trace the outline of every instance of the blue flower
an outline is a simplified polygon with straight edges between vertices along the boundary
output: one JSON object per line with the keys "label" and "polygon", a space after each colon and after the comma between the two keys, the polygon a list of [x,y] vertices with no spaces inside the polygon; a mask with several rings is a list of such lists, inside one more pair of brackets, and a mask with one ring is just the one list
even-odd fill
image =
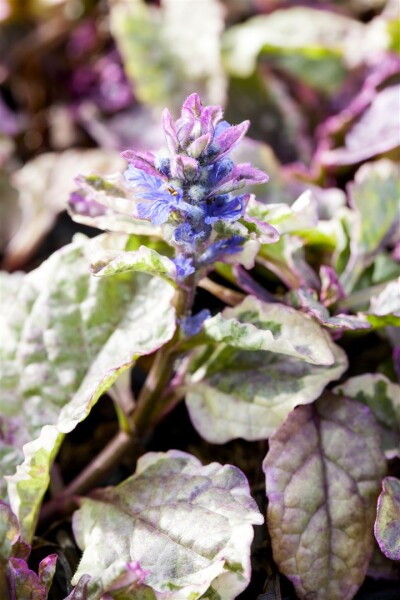
{"label": "blue flower", "polygon": [[214,197],[209,203],[206,203],[205,215],[205,223],[211,224],[219,220],[230,221],[234,221],[240,218],[243,213],[245,205],[245,200],[249,197],[246,195],[239,196],[231,199],[229,195],[222,195]]}
{"label": "blue flower", "polygon": [[155,225],[159,225],[167,222],[171,212],[181,208],[182,200],[182,190],[175,189],[171,186],[166,187],[166,183],[160,178],[147,173],[130,165],[124,173],[125,178],[129,183],[131,187],[137,188],[136,197],[145,199],[147,202],[138,203],[137,208],[137,213],[140,218],[149,219]]}
{"label": "blue flower", "polygon": [[193,273],[194,273],[195,269],[193,262],[193,258],[186,256],[183,254],[178,254],[173,261],[176,267],[178,279],[179,281],[183,281],[187,277]]}
{"label": "blue flower", "polygon": [[246,238],[235,235],[231,237],[219,240],[210,245],[201,255],[197,263],[201,266],[207,266],[212,264],[217,261],[222,261],[225,256],[234,254],[241,251]]}
{"label": "blue flower", "polygon": [[203,223],[198,224],[197,226],[192,223],[186,221],[178,225],[175,230],[174,237],[175,243],[187,252],[192,253],[194,248],[203,244],[211,233],[212,229],[211,225]]}
{"label": "blue flower", "polygon": [[189,337],[199,333],[202,327],[205,320],[211,316],[210,310],[206,309],[200,310],[200,312],[193,316],[189,316],[185,318],[180,320],[181,327],[185,335]]}

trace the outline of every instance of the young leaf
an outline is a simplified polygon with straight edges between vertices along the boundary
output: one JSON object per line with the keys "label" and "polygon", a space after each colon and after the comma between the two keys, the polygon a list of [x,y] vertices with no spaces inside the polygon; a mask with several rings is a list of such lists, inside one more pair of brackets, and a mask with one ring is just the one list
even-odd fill
{"label": "young leaf", "polygon": [[342,277],[342,282],[345,288],[350,292],[365,267],[369,265],[374,255],[394,232],[400,218],[398,201],[399,197],[399,167],[387,158],[373,163],[366,163],[357,171],[354,182],[349,187],[349,193],[351,204],[355,212],[355,220],[351,240],[351,256]]}
{"label": "young leaf", "polygon": [[371,302],[369,310],[366,316],[369,322],[376,327],[382,327],[387,325],[400,326],[400,278],[390,281],[378,295],[371,298]]}
{"label": "young leaf", "polygon": [[385,477],[382,483],[383,490],[380,495],[378,501],[377,517],[375,524],[375,535],[381,549],[385,556],[393,560],[400,560],[400,480],[394,477]]}
{"label": "young leaf", "polygon": [[367,320],[353,315],[341,314],[330,316],[328,309],[320,302],[316,298],[312,291],[302,288],[293,291],[290,295],[290,298],[295,306],[300,306],[319,322],[326,327],[334,329],[344,329],[355,330],[368,329],[372,326]]}
{"label": "young leaf", "polygon": [[334,354],[334,364],[329,367],[313,365],[299,359],[269,352],[246,352],[222,346],[213,353],[208,352],[209,360],[194,373],[188,383],[186,402],[192,422],[203,438],[212,443],[222,443],[240,437],[249,440],[261,440],[270,436],[283,422],[292,409],[297,405],[311,402],[319,396],[329,382],[338,378],[347,368],[346,354],[337,346],[332,343],[332,350]]}
{"label": "young leaf", "polygon": [[272,541],[273,556],[283,574],[291,580],[301,600],[312,597],[316,600],[351,600],[364,579],[373,546],[372,528],[375,516],[375,506],[381,479],[385,470],[385,459],[380,449],[379,434],[374,418],[366,407],[353,400],[327,395],[311,405],[297,407],[270,440],[270,448],[263,465],[266,476],[266,491],[268,498],[268,527]]}
{"label": "young leaf", "polygon": [[380,425],[381,429],[382,448],[387,458],[400,457],[400,386],[392,382],[381,374],[363,374],[349,379],[332,390],[335,393],[341,394],[349,398],[353,398],[367,405],[373,412]]}
{"label": "young leaf", "polygon": [[329,366],[333,364],[335,360],[329,335],[314,321],[303,313],[282,304],[263,302],[249,295],[241,304],[233,308],[226,308],[223,312],[204,322],[204,330],[208,340],[225,343],[243,350],[263,350],[295,357],[312,364]]}
{"label": "young leaf", "polygon": [[176,267],[173,261],[154,250],[145,246],[141,246],[136,252],[119,251],[109,251],[105,254],[101,254],[99,258],[91,263],[90,269],[93,275],[100,276],[107,276],[122,273],[136,271],[144,272],[159,276],[173,282],[176,280]]}
{"label": "young leaf", "polygon": [[[73,516],[73,529],[78,544],[83,550],[83,557],[72,582],[76,585],[82,575],[87,574],[101,582],[105,574],[120,559],[136,561],[146,573],[145,584],[153,590],[155,599],[179,600],[183,598],[217,597],[223,600],[233,600],[247,585],[250,575],[250,546],[253,535],[252,524],[261,524],[264,520],[249,493],[248,483],[243,473],[233,466],[213,463],[204,467],[194,456],[178,451],[163,453],[148,453],[138,461],[136,474],[116,487],[98,491],[90,498],[82,499],[82,506]],[[131,598],[141,598],[139,586],[138,595],[133,592]]]}
{"label": "young leaf", "polygon": [[[3,305],[4,335],[0,379],[3,391],[0,409],[3,416],[3,436],[0,444],[2,476],[8,475],[8,489],[11,505],[21,524],[24,539],[30,541],[39,504],[49,482],[49,468],[63,437],[85,418],[97,400],[115,381],[119,373],[130,367],[138,356],[155,351],[172,337],[175,327],[175,312],[171,304],[174,289],[171,285],[158,278],[139,273],[117,275],[111,278],[93,278],[88,269],[91,251],[97,243],[82,237],[57,252],[37,269],[24,277],[18,294],[11,305]],[[13,476],[15,469],[24,459],[25,454],[25,461]],[[25,444],[23,455],[21,448]]]}

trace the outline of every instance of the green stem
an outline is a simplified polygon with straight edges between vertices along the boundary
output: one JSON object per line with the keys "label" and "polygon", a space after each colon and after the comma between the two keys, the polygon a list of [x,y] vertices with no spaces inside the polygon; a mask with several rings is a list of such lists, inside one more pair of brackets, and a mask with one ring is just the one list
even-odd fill
{"label": "green stem", "polygon": [[352,293],[344,299],[338,303],[338,310],[351,310],[360,309],[369,304],[372,296],[380,293],[387,286],[387,282],[383,283],[377,284],[368,288],[363,289]]}

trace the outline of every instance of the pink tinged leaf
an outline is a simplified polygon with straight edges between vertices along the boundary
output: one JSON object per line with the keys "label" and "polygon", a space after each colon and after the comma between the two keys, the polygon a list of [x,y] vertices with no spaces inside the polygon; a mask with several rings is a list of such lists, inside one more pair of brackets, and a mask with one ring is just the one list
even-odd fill
{"label": "pink tinged leaf", "polygon": [[200,97],[197,93],[193,93],[187,97],[182,106],[181,115],[182,119],[188,119],[199,118],[201,114],[202,110],[202,105]]}
{"label": "pink tinged leaf", "polygon": [[190,156],[194,158],[198,158],[201,154],[208,146],[211,140],[211,134],[206,134],[199,137],[192,142],[187,148],[187,152]]}
{"label": "pink tinged leaf", "polygon": [[245,215],[243,219],[244,223],[248,228],[248,229],[256,238],[260,243],[265,244],[269,244],[277,242],[281,238],[278,232],[273,226],[266,222],[260,220],[256,218]]}
{"label": "pink tinged leaf", "polygon": [[143,570],[140,565],[138,561],[132,561],[128,563],[127,562],[125,571],[114,581],[107,591],[117,591],[129,587],[138,587],[143,584],[148,574],[148,571]]}
{"label": "pink tinged leaf", "polygon": [[45,558],[40,562],[38,572],[40,582],[49,592],[55,572],[56,568],[57,558],[58,558],[56,554],[51,554]]}
{"label": "pink tinged leaf", "polygon": [[269,500],[268,511],[268,528],[271,536],[273,555],[282,573],[292,581],[300,600],[311,597],[315,600],[351,600],[364,579],[373,547],[372,529],[375,516],[376,499],[379,492],[380,482],[385,470],[385,461],[381,450],[377,424],[368,408],[354,400],[326,395],[312,405],[304,405],[296,408],[270,440],[270,449],[264,461],[263,468],[266,475],[266,492]]}
{"label": "pink tinged leaf", "polygon": [[218,148],[218,159],[220,159],[224,156],[230,152],[235,148],[246,133],[250,125],[250,121],[244,121],[238,125],[229,127],[223,131],[220,135],[215,138],[214,141]]}
{"label": "pink tinged leaf", "polygon": [[329,306],[344,298],[345,294],[343,287],[340,282],[337,274],[331,266],[322,265],[319,272],[321,281],[320,300],[324,306]]}
{"label": "pink tinged leaf", "polygon": [[337,149],[322,151],[320,157],[320,162],[326,166],[338,166],[355,164],[393,150],[400,145],[400,136],[398,126],[398,110],[400,85],[394,85],[379,92],[373,100],[371,104],[352,127],[345,137],[345,146]]}
{"label": "pink tinged leaf", "polygon": [[164,108],[162,115],[162,122],[167,144],[171,154],[174,155],[178,149],[179,143],[177,135],[171,114],[167,108]]}
{"label": "pink tinged leaf", "polygon": [[386,477],[382,483],[382,491],[378,500],[377,515],[374,529],[376,538],[383,554],[390,559],[400,561],[400,480],[394,477]]}
{"label": "pink tinged leaf", "polygon": [[159,177],[163,177],[160,173],[155,166],[155,157],[153,153],[148,151],[138,152],[130,150],[127,150],[121,153],[121,155],[124,159],[135,167],[135,168],[140,169],[150,175]]}

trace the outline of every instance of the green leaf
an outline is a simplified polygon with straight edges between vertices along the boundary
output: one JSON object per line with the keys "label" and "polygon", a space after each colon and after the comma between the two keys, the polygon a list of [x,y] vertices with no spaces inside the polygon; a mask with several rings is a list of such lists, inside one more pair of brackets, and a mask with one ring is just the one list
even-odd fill
{"label": "green leaf", "polygon": [[305,314],[283,304],[264,302],[248,295],[242,303],[233,308],[227,308],[221,313],[205,321],[204,326],[204,332],[208,340],[224,343],[243,350],[263,350],[295,357],[315,365],[332,365],[335,360],[332,341],[329,336],[318,324]]}
{"label": "green leaf", "polygon": [[305,192],[290,206],[284,203],[274,204],[265,204],[257,201],[251,198],[248,204],[246,212],[247,215],[269,223],[274,226],[280,235],[291,232],[298,232],[304,229],[314,228],[318,222],[317,203],[310,190]]}
{"label": "green leaf", "polygon": [[[184,98],[196,89],[201,96],[218,103],[223,100],[225,80],[220,57],[220,38],[224,25],[222,5],[216,0],[204,0],[200,5],[194,1],[180,2],[173,0],[165,0],[160,7],[150,6],[141,0],[133,2],[119,1],[113,4],[111,12],[111,30],[122,55],[126,71],[135,86],[135,95],[144,103],[178,109]],[[207,25],[206,31],[203,25],[206,21]]]}
{"label": "green leaf", "polygon": [[365,374],[359,376],[353,377],[334,388],[334,392],[359,401],[370,407],[378,421],[381,427],[382,448],[387,458],[400,457],[400,385],[393,383],[382,374]]}
{"label": "green leaf", "polygon": [[393,560],[400,560],[400,480],[394,477],[386,477],[382,483],[383,490],[379,498],[378,503],[377,516],[375,524],[375,535],[381,549],[385,556]]}
{"label": "green leaf", "polygon": [[145,272],[150,274],[157,275],[172,282],[176,282],[176,268],[174,263],[167,257],[160,254],[156,251],[152,249],[142,245],[137,251],[133,252],[121,251],[123,252],[113,251],[109,251],[92,262],[90,268],[92,274],[98,276],[106,276],[135,271]]}
{"label": "green leaf", "polygon": [[[0,566],[7,562],[7,561],[12,554],[13,547],[19,539],[19,525],[16,517],[8,505],[0,500]],[[1,589],[1,583],[0,585],[0,591]]]}
{"label": "green leaf", "polygon": [[366,317],[371,324],[376,327],[383,327],[389,325],[400,327],[400,277],[395,280],[389,282],[378,295],[371,298],[370,308]]}
{"label": "green leaf", "polygon": [[400,171],[399,166],[386,158],[372,163],[366,163],[357,171],[354,181],[349,187],[350,200],[355,212],[355,221],[353,225],[351,239],[351,256],[342,277],[342,283],[347,291],[351,291],[365,267],[371,263],[374,255],[394,231],[400,217],[399,206],[399,177]]}
{"label": "green leaf", "polygon": [[[212,586],[222,600],[234,600],[247,585],[250,575],[250,546],[253,535],[252,524],[261,524],[264,520],[250,494],[246,478],[236,467],[214,463],[204,466],[193,456],[177,451],[163,453],[149,453],[139,459],[136,473],[116,487],[97,490],[95,497],[82,499],[80,509],[73,515],[73,528],[76,540],[83,552],[82,559],[72,581],[75,585],[83,574],[87,574],[101,583],[107,573],[120,559],[136,561],[147,574],[144,584],[154,590],[154,598],[173,600],[198,598]],[[143,597],[140,587],[128,597],[135,600]],[[98,600],[99,596],[93,596],[87,600]]]}
{"label": "green leaf", "polygon": [[103,392],[109,388],[121,372],[131,367],[137,357],[155,351],[172,337],[175,327],[175,312],[171,305],[174,290],[171,285],[161,279],[138,273],[116,275],[111,278],[93,278],[88,269],[91,253],[99,242],[80,237],[75,242],[55,253],[37,269],[24,277],[13,303],[2,307],[5,334],[2,352],[0,380],[3,391],[0,406],[3,422],[3,437],[0,445],[2,477],[7,475],[10,503],[21,524],[23,538],[29,541],[32,536],[40,503],[49,481],[49,469],[65,433],[69,432],[86,417]]}
{"label": "green leaf", "polygon": [[342,60],[348,36],[362,30],[362,25],[353,20],[335,13],[304,7],[295,7],[282,10],[275,10],[269,15],[256,16],[239,25],[230,28],[223,37],[224,61],[228,72],[238,77],[247,77],[254,72],[259,57],[265,57],[278,63],[281,68],[285,68],[313,87],[331,92],[335,90],[342,81],[345,71]]}
{"label": "green leaf", "polygon": [[297,407],[269,442],[269,450],[263,465],[266,476],[266,491],[269,502],[267,515],[274,559],[282,573],[292,581],[300,600],[312,597],[316,600],[351,600],[364,579],[373,547],[373,524],[375,516],[376,499],[379,493],[380,481],[385,471],[385,459],[380,450],[378,429],[372,414],[356,401],[327,395],[311,405]]}
{"label": "green leaf", "polygon": [[28,162],[13,175],[13,183],[19,194],[17,198],[13,198],[15,207],[19,212],[19,217],[16,221],[14,230],[6,249],[6,266],[12,270],[24,265],[29,257],[36,249],[43,238],[52,227],[58,214],[66,208],[69,195],[75,187],[74,179],[79,171],[85,173],[93,171],[101,174],[123,168],[123,161],[117,152],[103,149],[78,150],[74,149],[59,153],[43,153]]}
{"label": "green leaf", "polygon": [[187,387],[186,402],[193,425],[208,442],[220,444],[239,437],[249,440],[261,440],[270,436],[283,422],[296,405],[310,403],[318,397],[330,381],[338,379],[347,367],[346,355],[339,347],[332,343],[331,347],[334,358],[334,365],[327,367],[313,365],[299,359],[270,352],[245,352],[221,345],[213,354],[210,348],[205,351],[206,361],[202,363],[201,357],[191,363],[195,371],[188,380]]}

